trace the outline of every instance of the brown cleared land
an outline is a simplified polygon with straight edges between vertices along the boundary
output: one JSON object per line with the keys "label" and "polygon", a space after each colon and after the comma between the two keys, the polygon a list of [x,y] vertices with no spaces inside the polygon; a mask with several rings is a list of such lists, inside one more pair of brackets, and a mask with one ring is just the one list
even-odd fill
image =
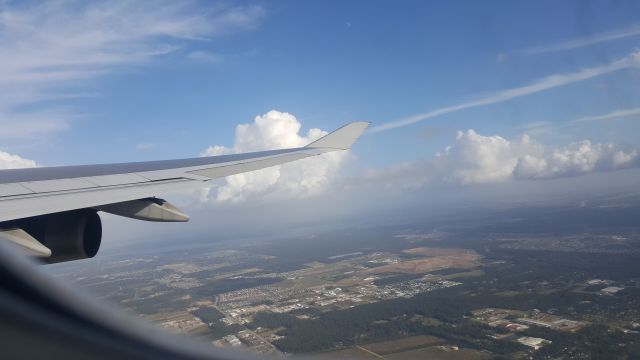
{"label": "brown cleared land", "polygon": [[379,359],[380,357],[373,354],[364,349],[353,347],[350,348],[325,352],[317,354],[319,358],[324,359]]}
{"label": "brown cleared land", "polygon": [[449,248],[428,248],[424,247],[406,250],[405,252],[410,254],[417,255],[429,256],[428,258],[405,261],[373,268],[365,271],[368,274],[391,273],[396,273],[417,274],[430,272],[448,268],[469,269],[479,266],[478,260],[481,256],[472,250]]}
{"label": "brown cleared land", "polygon": [[427,257],[451,256],[456,257],[472,257],[476,259],[480,256],[473,250],[468,249],[452,248],[439,248],[423,247],[419,247],[405,250],[403,252],[408,254],[415,255],[421,255]]}
{"label": "brown cleared land", "polygon": [[432,345],[441,344],[443,340],[436,337],[424,335],[417,336],[413,336],[400,339],[380,342],[366,345],[362,345],[362,347],[380,355],[385,355]]}
{"label": "brown cleared land", "polygon": [[425,359],[436,360],[479,360],[490,359],[490,355],[479,351],[470,349],[450,350],[446,350],[437,346],[429,347],[386,355],[384,358],[392,360],[421,360]]}

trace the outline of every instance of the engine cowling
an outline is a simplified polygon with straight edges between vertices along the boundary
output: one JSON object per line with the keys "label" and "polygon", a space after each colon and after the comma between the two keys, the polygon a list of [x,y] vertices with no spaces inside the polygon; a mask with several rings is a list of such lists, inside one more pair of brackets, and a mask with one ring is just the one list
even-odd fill
{"label": "engine cowling", "polygon": [[23,229],[45,246],[51,250],[51,256],[42,260],[47,263],[55,263],[95,257],[100,247],[102,235],[102,227],[101,220],[96,210],[90,209],[76,210],[46,215],[21,220],[18,226]]}

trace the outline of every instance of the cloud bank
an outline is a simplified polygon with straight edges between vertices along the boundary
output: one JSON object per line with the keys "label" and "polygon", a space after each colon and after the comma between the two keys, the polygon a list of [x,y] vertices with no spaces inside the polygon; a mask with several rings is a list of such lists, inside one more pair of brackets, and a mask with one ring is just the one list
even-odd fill
{"label": "cloud bank", "polygon": [[557,147],[541,145],[526,135],[514,140],[508,140],[499,136],[483,136],[472,130],[457,133],[456,142],[436,157],[435,164],[445,180],[465,184],[502,182],[521,179],[544,179],[579,175],[599,171],[611,171],[640,165],[640,155],[637,149],[624,150],[611,143],[602,144],[584,140]]}
{"label": "cloud bank", "polygon": [[[331,181],[346,158],[346,152],[332,152],[315,157],[301,160],[291,163],[243,174],[239,174],[227,177],[222,185],[206,189],[203,194],[203,200],[208,201],[237,203],[258,197],[275,198],[303,198],[321,193]],[[256,117],[253,123],[247,124],[241,124],[236,127],[234,144],[231,148],[217,145],[208,147],[201,155],[209,156],[303,146],[327,134],[327,132],[316,128],[309,129],[306,134],[300,134],[301,124],[294,116],[288,113],[272,110],[265,114]]]}
{"label": "cloud bank", "polygon": [[584,140],[556,146],[542,144],[525,135],[511,140],[498,135],[486,136],[471,129],[458,132],[455,141],[433,157],[426,157],[420,160],[402,163],[386,168],[371,169],[360,175],[353,176],[341,182],[342,186],[349,191],[365,187],[371,191],[381,191],[397,193],[410,192],[428,188],[453,190],[477,185],[528,182],[546,179],[559,179],[632,168],[640,168],[640,148],[625,148],[612,143],[595,143],[589,140]]}

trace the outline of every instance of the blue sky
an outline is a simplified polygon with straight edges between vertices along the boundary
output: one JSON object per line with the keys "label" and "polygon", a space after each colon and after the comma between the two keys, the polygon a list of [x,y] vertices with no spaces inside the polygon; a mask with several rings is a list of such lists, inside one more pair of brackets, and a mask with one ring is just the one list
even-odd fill
{"label": "blue sky", "polygon": [[[0,56],[5,78],[0,87],[6,98],[0,101],[1,151],[48,165],[119,162],[198,156],[210,145],[234,146],[235,127],[271,110],[291,113],[302,125],[301,135],[311,128],[331,130],[349,121],[371,120],[375,130],[365,136],[354,151],[357,157],[344,172],[391,172],[404,164],[424,161],[452,146],[454,150],[435,167],[449,169],[444,178],[464,183],[494,181],[481,177],[467,177],[462,164],[486,160],[469,158],[469,152],[483,153],[486,145],[501,153],[487,160],[489,172],[495,172],[494,163],[504,160],[503,152],[517,154],[507,178],[546,178],[637,166],[640,69],[636,51],[640,50],[640,5],[634,2],[602,1],[474,2],[379,1],[179,2],[83,2],[63,1],[39,3],[1,1],[0,42],[5,50]],[[552,163],[563,150],[572,159],[581,140],[590,140],[599,157],[590,168]],[[526,132],[537,143],[533,147],[517,139]],[[479,136],[458,134],[471,129]],[[524,160],[533,153],[536,164]],[[541,83],[543,90],[530,90]]]}

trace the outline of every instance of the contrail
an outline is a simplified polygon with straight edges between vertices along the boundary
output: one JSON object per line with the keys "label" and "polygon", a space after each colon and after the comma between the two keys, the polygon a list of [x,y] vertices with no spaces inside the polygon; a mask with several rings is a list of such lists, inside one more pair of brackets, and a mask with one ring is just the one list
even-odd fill
{"label": "contrail", "polygon": [[624,117],[635,116],[640,115],[640,108],[634,108],[630,109],[615,110],[609,113],[603,115],[591,116],[583,117],[572,121],[572,123],[585,122],[592,121],[609,120]]}
{"label": "contrail", "polygon": [[592,36],[555,44],[546,46],[533,47],[517,51],[515,52],[524,55],[532,55],[553,52],[564,51],[587,46],[629,37],[640,36],[640,26],[636,25],[629,28],[606,33],[596,34]]}
{"label": "contrail", "polygon": [[531,84],[525,86],[504,90],[486,97],[438,109],[382,124],[378,126],[371,128],[370,132],[378,132],[411,125],[422,121],[465,109],[483,106],[502,102],[527,95],[589,79],[606,74],[640,65],[640,52],[634,52],[622,58],[605,65],[584,69],[574,72],[548,76]]}

